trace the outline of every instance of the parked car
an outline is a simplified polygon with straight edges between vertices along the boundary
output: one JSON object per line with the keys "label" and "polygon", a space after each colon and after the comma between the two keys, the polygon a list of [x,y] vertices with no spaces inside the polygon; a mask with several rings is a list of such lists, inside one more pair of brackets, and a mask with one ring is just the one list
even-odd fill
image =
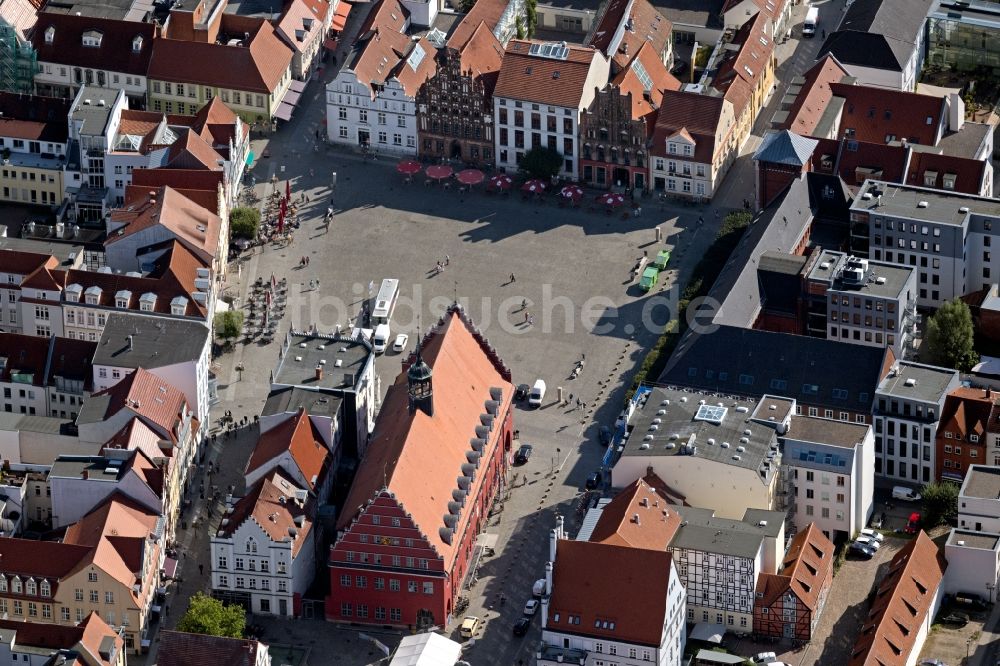
{"label": "parked car", "polygon": [[531,623],[530,619],[526,617],[521,617],[514,624],[512,630],[513,635],[518,636],[522,636],[526,635]]}
{"label": "parked car", "polygon": [[546,390],[546,383],[541,379],[537,379],[531,390],[529,397],[529,405],[536,407],[540,407],[544,398]]}
{"label": "parked car", "polygon": [[529,616],[533,616],[537,613],[540,603],[537,599],[532,598],[527,601],[523,610],[524,615]]}
{"label": "parked car", "polygon": [[670,73],[676,77],[678,77],[686,73],[688,69],[688,63],[684,61],[678,60],[673,63],[670,69]]}
{"label": "parked car", "polygon": [[397,335],[393,344],[393,351],[397,352],[401,352],[405,351],[408,341],[408,335],[404,333],[401,333]]}
{"label": "parked car", "polygon": [[880,547],[880,542],[874,538],[863,535],[859,535],[855,540],[855,542],[863,545],[873,550],[877,551]]}
{"label": "parked car", "polygon": [[659,270],[654,266],[649,266],[643,271],[639,285],[641,290],[647,292],[651,290],[658,283]]}
{"label": "parked car", "polygon": [[522,383],[518,385],[515,391],[515,401],[523,401],[527,399],[531,391],[531,387],[527,384]]}
{"label": "parked car", "polygon": [[606,446],[610,444],[613,438],[613,433],[611,429],[607,426],[601,426],[599,433],[599,440],[602,446]]}
{"label": "parked car", "polygon": [[919,666],[948,666],[945,662],[935,658],[930,658],[921,661]]}
{"label": "parked car", "polygon": [[475,616],[467,616],[463,621],[460,627],[460,635],[464,638],[472,638],[480,629],[483,625],[483,621],[479,618]]}
{"label": "parked car", "polygon": [[775,652],[761,652],[754,656],[753,660],[755,664],[768,664],[772,662],[776,661],[777,657]]}
{"label": "parked car", "polygon": [[535,598],[540,598],[545,594],[546,579],[542,578],[535,581],[532,588],[532,593]]}
{"label": "parked car", "polygon": [[519,448],[514,457],[514,464],[518,465],[522,465],[528,462],[533,451],[532,445],[528,444],[522,444]]}
{"label": "parked car", "polygon": [[880,543],[884,542],[884,535],[873,529],[865,528],[860,531],[860,535],[868,537]]}
{"label": "parked car", "polygon": [[653,265],[661,271],[665,270],[670,260],[671,254],[668,250],[663,250],[658,252]]}
{"label": "parked car", "polygon": [[908,501],[919,501],[923,498],[919,493],[905,486],[894,486],[892,492],[892,498],[897,500]]}
{"label": "parked car", "polygon": [[970,622],[970,617],[965,613],[956,611],[944,616],[939,619],[939,622],[944,625],[959,628],[966,626]]}
{"label": "parked car", "polygon": [[865,559],[870,559],[876,555],[875,550],[861,543],[854,542],[849,545],[849,553]]}
{"label": "parked car", "polygon": [[919,512],[913,512],[910,516],[907,525],[905,529],[906,533],[910,534],[914,534],[918,531],[921,520],[921,516]]}
{"label": "parked car", "polygon": [[884,526],[884,514],[876,514],[872,516],[871,524],[872,528],[878,529],[882,529]]}
{"label": "parked car", "polygon": [[597,489],[603,479],[603,474],[599,469],[588,476],[585,482],[586,489],[591,490]]}

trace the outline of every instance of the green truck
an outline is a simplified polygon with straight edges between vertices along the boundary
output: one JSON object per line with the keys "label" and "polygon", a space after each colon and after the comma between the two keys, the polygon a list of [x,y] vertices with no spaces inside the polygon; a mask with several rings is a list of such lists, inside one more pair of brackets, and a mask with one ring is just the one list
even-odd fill
{"label": "green truck", "polygon": [[648,292],[657,284],[659,273],[659,269],[655,266],[648,266],[643,272],[640,281],[640,287],[643,291]]}
{"label": "green truck", "polygon": [[659,271],[665,270],[670,259],[670,252],[666,250],[658,252],[658,253],[653,264]]}

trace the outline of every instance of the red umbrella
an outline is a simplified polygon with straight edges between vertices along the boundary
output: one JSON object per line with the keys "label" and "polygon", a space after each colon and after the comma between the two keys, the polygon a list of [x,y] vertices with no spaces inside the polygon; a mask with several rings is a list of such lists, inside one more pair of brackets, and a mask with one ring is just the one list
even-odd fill
{"label": "red umbrella", "polygon": [[470,186],[482,183],[485,177],[484,173],[477,169],[467,169],[460,172],[456,175],[456,178],[461,184]]}
{"label": "red umbrella", "polygon": [[598,202],[610,207],[616,207],[623,204],[625,202],[625,198],[622,194],[609,192],[601,195],[596,198]]}
{"label": "red umbrella", "polygon": [[285,213],[284,206],[283,205],[279,212],[278,225],[278,233],[283,233]]}
{"label": "red umbrella", "polygon": [[508,190],[512,185],[513,181],[511,177],[505,174],[495,174],[489,180],[489,186],[491,189]]}
{"label": "red umbrella", "polygon": [[411,160],[405,160],[397,163],[397,171],[401,174],[408,176],[412,176],[421,171],[422,167],[418,162]]}
{"label": "red umbrella", "polygon": [[427,176],[435,180],[442,180],[451,176],[453,172],[452,167],[447,165],[434,165],[427,168],[426,171]]}
{"label": "red umbrella", "polygon": [[290,198],[291,193],[291,189],[290,180],[286,180],[286,198]]}
{"label": "red umbrella", "polygon": [[527,181],[522,185],[521,189],[526,192],[535,193],[542,193],[545,189],[545,183],[538,179],[532,179]]}
{"label": "red umbrella", "polygon": [[576,200],[582,197],[583,193],[582,188],[576,185],[568,185],[563,187],[559,195],[565,198]]}

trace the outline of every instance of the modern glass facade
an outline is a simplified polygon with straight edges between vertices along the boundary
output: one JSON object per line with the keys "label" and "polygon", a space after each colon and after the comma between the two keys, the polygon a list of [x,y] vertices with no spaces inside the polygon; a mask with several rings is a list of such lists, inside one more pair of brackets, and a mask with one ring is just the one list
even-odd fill
{"label": "modern glass facade", "polygon": [[1000,3],[996,0],[978,0],[961,7],[944,2],[935,7],[928,18],[928,65],[949,66],[961,71],[968,71],[981,67],[1000,68]]}

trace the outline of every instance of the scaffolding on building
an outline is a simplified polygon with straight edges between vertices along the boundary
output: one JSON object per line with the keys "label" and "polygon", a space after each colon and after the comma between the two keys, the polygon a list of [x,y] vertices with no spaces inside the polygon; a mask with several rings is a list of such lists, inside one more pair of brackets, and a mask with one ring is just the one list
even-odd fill
{"label": "scaffolding on building", "polygon": [[16,29],[4,20],[0,18],[0,90],[19,93],[30,94],[34,93],[34,78],[39,69],[37,61],[37,53],[30,42],[21,38]]}

